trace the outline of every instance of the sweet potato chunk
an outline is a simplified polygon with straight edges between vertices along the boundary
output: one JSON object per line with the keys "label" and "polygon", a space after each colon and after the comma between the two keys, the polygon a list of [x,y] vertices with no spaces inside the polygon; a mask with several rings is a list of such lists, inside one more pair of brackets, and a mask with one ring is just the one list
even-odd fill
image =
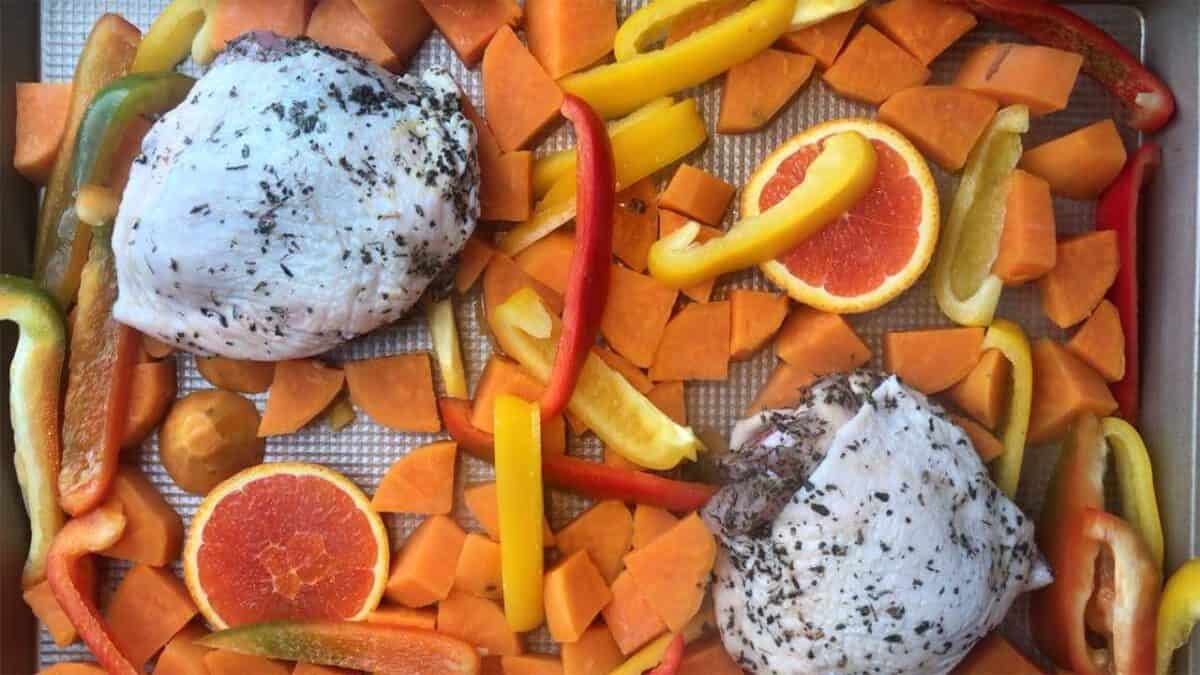
{"label": "sweet potato chunk", "polygon": [[533,159],[531,151],[515,151],[496,156],[480,153],[479,158],[481,179],[479,196],[480,202],[480,219],[487,221],[521,222],[528,219],[532,212],[532,173]]}
{"label": "sweet potato chunk", "polygon": [[474,236],[469,238],[459,256],[459,263],[455,275],[455,289],[460,293],[466,293],[476,282],[496,252],[495,248],[478,237]]}
{"label": "sweet potato chunk", "polygon": [[823,69],[833,65],[862,10],[862,6],[831,17],[817,24],[795,31],[787,33],[781,37],[777,44],[784,49],[813,56]]}
{"label": "sweet potato chunk", "polygon": [[977,22],[973,14],[963,8],[936,0],[893,0],[880,5],[874,5],[867,8],[867,20],[894,41],[912,54],[925,65],[932,63],[934,59],[975,26]]}
{"label": "sweet potato chunk", "polygon": [[516,656],[502,656],[500,660],[503,675],[564,675],[563,665],[559,658],[546,655],[520,655]]}
{"label": "sweet potato chunk", "polygon": [[659,199],[659,206],[679,213],[705,224],[719,225],[722,221],[729,204],[735,192],[735,187],[718,177],[696,167],[686,164],[681,164]]}
{"label": "sweet potato chunk", "polygon": [[218,388],[240,393],[260,393],[268,391],[274,377],[276,363],[229,359],[222,357],[196,357],[197,370],[209,383]]}
{"label": "sweet potato chunk", "polygon": [[1059,241],[1056,250],[1056,263],[1053,269],[1037,281],[1043,311],[1058,327],[1067,328],[1085,320],[1100,302],[1115,280],[1120,261],[1117,246],[1117,236],[1115,231],[1105,230],[1092,232]]}
{"label": "sweet potato chunk", "polygon": [[1042,115],[1065,108],[1082,64],[1081,54],[1043,46],[1009,43],[989,43],[974,50],[960,68],[952,84],[995,98],[1001,105],[1026,104],[1033,116]]}
{"label": "sweet potato chunk", "polygon": [[817,375],[822,375],[853,370],[869,361],[871,357],[870,351],[844,317],[804,306],[798,306],[785,321],[776,338],[775,351],[779,358],[801,370]]}
{"label": "sweet potato chunk", "polygon": [[1016,285],[1039,278],[1051,270],[1056,262],[1056,225],[1049,185],[1043,179],[1020,169],[1015,169],[1010,176],[1005,205],[1004,223],[996,257],[992,266],[992,272],[1008,285]]}
{"label": "sweet potato chunk", "polygon": [[176,365],[173,360],[165,360],[134,364],[127,408],[128,412],[122,436],[121,447],[128,448],[140,446],[161,422],[175,399],[177,391],[176,372]]}
{"label": "sweet potato chunk", "polygon": [[630,553],[625,559],[628,573],[660,619],[674,632],[680,631],[700,608],[716,556],[716,541],[698,515],[693,513],[645,546]]}
{"label": "sweet potato chunk", "polygon": [[198,611],[185,586],[170,570],[138,564],[132,568],[118,586],[106,610],[106,617],[114,642],[131,663],[138,667],[144,664],[196,615]]}
{"label": "sweet potato chunk", "polygon": [[395,431],[416,431],[435,432],[441,430],[441,422],[437,410],[430,357],[427,353],[411,353],[349,362],[345,364],[346,379],[350,397],[355,406],[366,412],[374,421]]}
{"label": "sweet potato chunk", "polygon": [[437,627],[438,631],[466,641],[495,655],[520,655],[523,651],[523,647],[519,636],[510,629],[501,606],[490,600],[455,590],[437,606]]}
{"label": "sweet potato chunk", "polygon": [[620,355],[605,347],[596,347],[593,351],[598,357],[612,368],[622,374],[629,383],[641,393],[647,394],[654,388],[654,384],[643,371]]}
{"label": "sweet potato chunk", "polygon": [[299,359],[275,363],[273,379],[269,390],[267,402],[258,430],[258,437],[286,434],[297,431],[314,418],[329,405],[341,390],[346,375],[340,369],[329,367],[314,359]]}
{"label": "sweet potato chunk", "polygon": [[968,375],[978,362],[981,356],[980,347],[985,333],[982,327],[962,327],[957,328],[888,332],[884,339],[884,368],[897,375],[909,385],[926,394],[933,394],[948,388]]}
{"label": "sweet potato chunk", "polygon": [[[491,539],[498,542],[501,540],[499,527],[498,504],[495,482],[486,482],[467,487],[464,492],[464,500],[469,510]],[[550,547],[555,545],[556,539],[550,528],[549,523],[543,518],[543,546]]]}
{"label": "sweet potato chunk", "polygon": [[522,15],[521,7],[513,0],[474,0],[469,7],[463,5],[461,0],[419,0],[432,20],[465,65],[472,67],[478,63],[490,41],[502,26],[514,26],[518,24]]}
{"label": "sweet potato chunk", "polygon": [[674,380],[723,380],[727,378],[730,353],[730,301],[721,301],[703,304],[693,303],[686,306],[667,325],[654,362],[649,371],[650,378],[655,381]]}
{"label": "sweet potato chunk", "polygon": [[726,651],[719,635],[688,646],[677,675],[743,675],[743,670]]}
{"label": "sweet potato chunk", "polygon": [[394,512],[428,514],[449,514],[453,506],[455,466],[457,457],[457,444],[452,441],[442,441],[414,449],[393,463],[381,481],[371,501],[372,508],[378,512]]}
{"label": "sweet potato chunk", "polygon": [[613,252],[616,257],[635,271],[641,272],[646,269],[649,249],[658,236],[658,198],[654,180],[648,177],[641,180],[617,194],[617,202],[614,209],[613,228]]}
{"label": "sweet potato chunk", "polygon": [[636,550],[642,548],[673,527],[679,521],[676,517],[665,509],[639,504],[635,509],[633,520],[633,532],[631,542],[632,549]]}
{"label": "sweet potato chunk", "polygon": [[[665,237],[692,221],[688,217],[665,209],[659,210],[659,238]],[[689,287],[681,289],[683,294],[696,302],[707,302],[710,298],[716,282],[716,277],[695,284]],[[703,244],[711,239],[722,235],[723,231],[715,227],[700,224],[699,231],[695,239],[697,244]]]}
{"label": "sweet potato chunk", "polygon": [[628,655],[667,630],[667,626],[655,612],[648,599],[630,573],[626,571],[620,574],[611,586],[612,600],[602,610],[605,621],[622,654]]}
{"label": "sweet potato chunk", "polygon": [[998,632],[993,632],[977,644],[954,671],[955,675],[991,675],[997,673],[1008,675],[1041,675],[1044,671],[1030,661],[1018,651]]}
{"label": "sweet potato chunk", "polygon": [[258,0],[222,0],[214,3],[215,7],[208,17],[208,24],[211,28],[210,45],[214,51],[222,51],[228,42],[249,31],[260,30],[270,31],[282,36],[294,38],[304,34],[313,4],[310,0],[277,0],[269,3]]}
{"label": "sweet potato chunk", "polygon": [[528,0],[525,4],[525,26],[530,50],[551,78],[556,79],[596,63],[612,50],[617,27],[615,0]]}
{"label": "sweet potato chunk", "polygon": [[969,153],[992,119],[998,106],[994,99],[964,88],[952,86],[927,86],[904,89],[890,96],[879,109],[878,118],[901,132],[928,157],[948,171],[957,172],[964,166]]}
{"label": "sweet potato chunk", "polygon": [[471,418],[472,426],[490,433],[494,430],[494,406],[496,398],[504,394],[514,395],[528,401],[536,401],[540,399],[545,387],[529,374],[515,361],[493,354],[486,365],[476,389]]}
{"label": "sweet potato chunk", "polygon": [[195,623],[191,623],[178,632],[167,644],[157,659],[153,675],[210,675],[202,659],[212,650],[195,642],[208,635],[208,631]]}
{"label": "sweet potato chunk", "polygon": [[601,321],[601,333],[611,347],[638,367],[651,367],[679,292],[648,276],[614,265],[612,269],[609,294]]}
{"label": "sweet potato chunk", "polygon": [[605,625],[597,623],[588,628],[576,642],[561,644],[561,652],[563,675],[607,675],[625,660],[610,631]]}
{"label": "sweet potato chunk", "polygon": [[962,429],[982,461],[986,463],[991,461],[1003,453],[1004,449],[1003,443],[985,427],[972,419],[958,415],[950,414],[950,419]]}
{"label": "sweet potato chunk", "polygon": [[357,7],[366,18],[380,38],[397,58],[401,68],[407,65],[412,57],[422,45],[432,30],[433,22],[418,0],[354,0]]}
{"label": "sweet potato chunk", "polygon": [[477,596],[498,601],[502,596],[501,561],[499,544],[485,536],[477,533],[468,533],[465,540],[455,568],[454,588]]}
{"label": "sweet potato chunk", "polygon": [[[41,624],[45,626],[55,644],[60,647],[65,647],[75,642],[78,638],[77,631],[59,604],[47,580],[43,581],[24,590],[22,598]],[[80,587],[84,592],[84,597],[94,596],[95,572],[93,563],[88,562],[80,565]]]}
{"label": "sweet potato chunk", "polygon": [[1109,415],[1117,409],[1117,404],[1101,376],[1061,345],[1046,338],[1035,342],[1032,349],[1033,371],[1033,399],[1028,434],[1029,444],[1047,443],[1061,439],[1079,414],[1089,412],[1099,416]]}
{"label": "sweet potato chunk", "polygon": [[765,126],[803,86],[811,75],[816,61],[813,57],[775,49],[766,49],[750,59],[734,66],[726,73],[717,128],[718,132],[728,134],[749,132]]}
{"label": "sweet potato chunk", "polygon": [[782,361],[776,367],[745,412],[747,416],[763,410],[787,408],[792,407],[798,403],[804,390],[816,380],[817,376],[805,367],[797,366]]}
{"label": "sweet potato chunk", "polygon": [[778,293],[740,289],[729,291],[731,318],[730,339],[730,358],[736,361],[748,359],[772,338],[780,328],[787,314],[788,308],[788,298]]}
{"label": "sweet potato chunk", "polygon": [[203,656],[203,662],[208,671],[209,675],[245,675],[250,672],[259,675],[290,675],[290,666],[284,662],[268,659],[263,657],[243,654],[218,649],[209,652]]}
{"label": "sweet potato chunk", "polygon": [[397,605],[381,605],[369,613],[365,619],[367,623],[420,628],[428,630],[434,630],[436,623],[436,609],[415,609]]}
{"label": "sweet potato chunk", "polygon": [[395,72],[402,68],[402,60],[381,37],[354,0],[321,0],[314,9],[304,34],[321,44],[354,52],[388,70]]}
{"label": "sweet potato chunk", "polygon": [[561,294],[526,274],[511,258],[497,251],[492,256],[483,273],[483,299],[489,319],[497,307],[522,288],[528,287],[536,291],[547,309],[555,314],[562,314],[563,300]]}
{"label": "sweet potato chunk", "polygon": [[507,152],[521,149],[553,121],[558,118],[563,99],[562,91],[522,43],[509,26],[505,25],[498,30],[485,51],[481,68],[487,121],[502,149]]}
{"label": "sweet potato chunk", "polygon": [[513,261],[528,275],[561,295],[565,294],[571,262],[576,248],[575,236],[571,232],[557,231],[537,241],[517,254]]}
{"label": "sweet potato chunk", "polygon": [[1106,119],[1044,143],[1026,151],[1021,156],[1020,167],[1046,180],[1053,194],[1081,200],[1096,199],[1116,177],[1126,162],[1127,156],[1123,141],[1112,119]]}
{"label": "sweet potato chunk", "polygon": [[386,597],[409,608],[424,607],[446,598],[453,586],[455,569],[451,561],[456,561],[460,554],[466,535],[453,520],[441,515],[436,515],[427,519],[412,532],[395,560],[385,590]]}
{"label": "sweet potato chunk", "polygon": [[111,487],[109,499],[120,503],[126,518],[126,526],[121,538],[111,547],[101,552],[104,556],[160,567],[169,564],[179,558],[183,537],[183,523],[181,517],[165,500],[154,486],[139,469],[131,465],[121,465]]}
{"label": "sweet potato chunk", "polygon": [[1126,364],[1124,345],[1125,339],[1118,311],[1110,301],[1103,299],[1090,316],[1066,344],[1067,349],[1093,368],[1108,382],[1116,382],[1124,377]]}
{"label": "sweet potato chunk", "polygon": [[858,31],[832,66],[825,71],[823,80],[836,92],[848,98],[877,105],[898,91],[923,84],[929,79],[930,71],[918,60],[873,27],[866,25]]}
{"label": "sweet potato chunk", "polygon": [[43,185],[47,182],[64,137],[72,86],[71,82],[39,82],[35,83],[15,83],[16,113],[13,158],[14,168],[28,180],[36,185]]}
{"label": "sweet potato chunk", "polygon": [[611,584],[622,569],[622,556],[629,550],[633,529],[633,518],[625,504],[615,500],[606,500],[596,504],[556,533],[556,545],[564,557],[585,550],[606,581]]}
{"label": "sweet potato chunk", "polygon": [[567,643],[577,641],[598,614],[613,598],[607,585],[586,551],[578,550],[545,574],[544,581],[544,599],[547,624],[552,637],[559,642]]}
{"label": "sweet potato chunk", "polygon": [[947,395],[957,406],[989,430],[995,430],[1000,422],[1007,408],[1011,386],[1011,365],[999,350],[988,350],[983,354],[967,376],[948,390]]}

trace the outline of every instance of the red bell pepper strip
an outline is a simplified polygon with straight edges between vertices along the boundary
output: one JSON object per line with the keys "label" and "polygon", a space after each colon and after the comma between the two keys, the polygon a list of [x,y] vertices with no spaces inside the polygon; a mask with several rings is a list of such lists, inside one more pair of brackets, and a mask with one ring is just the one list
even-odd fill
{"label": "red bell pepper strip", "polygon": [[576,96],[565,94],[561,113],[572,122],[577,136],[577,178],[576,249],[572,258],[565,290],[562,331],[551,374],[541,400],[542,419],[547,420],[561,414],[570,399],[585,361],[595,343],[608,294],[612,248],[612,235],[616,177],[612,149],[604,123],[588,104]]}
{"label": "red bell pepper strip", "polygon": [[1121,416],[1133,425],[1137,423],[1140,404],[1139,317],[1139,204],[1141,190],[1148,180],[1151,170],[1161,164],[1161,148],[1155,143],[1145,143],[1134,153],[1113,183],[1102,194],[1097,208],[1096,223],[1097,230],[1113,230],[1117,233],[1120,262],[1116,279],[1108,295],[1118,310],[1124,335],[1125,361],[1126,370],[1123,379],[1114,383],[1110,387],[1118,403]]}
{"label": "red bell pepper strip", "polygon": [[1097,80],[1123,103],[1129,113],[1128,123],[1138,130],[1155,132],[1169,121],[1175,110],[1174,96],[1168,86],[1141,63],[1139,59],[1101,29],[1069,9],[1047,0],[949,0],[967,8],[975,14],[997,22],[1026,35],[1044,45],[1081,54],[1083,59],[1082,69]]}
{"label": "red bell pepper strip", "polygon": [[88,555],[108,548],[117,542],[124,532],[127,522],[119,504],[107,504],[70,521],[58,533],[50,549],[47,568],[48,582],[57,602],[101,666],[111,675],[134,675],[140,673],[114,643],[108,628],[97,607],[90,591],[83,588],[87,586],[87,572],[84,566],[89,563]]}
{"label": "red bell pepper strip", "polygon": [[[717,490],[716,486],[695,482],[677,481],[646,472],[621,469],[576,458],[557,455],[543,456],[542,465],[543,479],[549,484],[595,499],[615,499],[653,506],[676,512],[688,512],[701,508]],[[446,398],[439,401],[439,407],[446,430],[464,451],[484,461],[493,462],[493,436],[470,424],[470,401]]]}
{"label": "red bell pepper strip", "polygon": [[683,634],[677,634],[668,646],[666,651],[663,656],[661,663],[657,667],[650,671],[648,675],[677,675],[681,666],[684,654],[685,641]]}

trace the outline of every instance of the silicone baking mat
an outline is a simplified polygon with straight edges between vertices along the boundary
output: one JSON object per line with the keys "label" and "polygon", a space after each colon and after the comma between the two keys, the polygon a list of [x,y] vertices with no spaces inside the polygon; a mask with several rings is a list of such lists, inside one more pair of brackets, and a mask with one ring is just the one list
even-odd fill
{"label": "silicone baking mat", "polygon": [[[685,160],[740,186],[760,161],[784,139],[820,121],[848,117],[874,117],[875,109],[834,95],[816,72],[807,85],[763,131],[742,135],[715,134],[721,91],[720,78],[678,96],[697,96],[711,135],[708,142]],[[379,426],[360,412],[353,424],[336,434],[320,419],[299,433],[268,440],[267,461],[292,460],[318,462],[346,474],[370,495],[393,460],[442,435],[397,433]],[[117,12],[145,30],[168,0],[43,0],[41,7],[41,78],[50,81],[70,79],[78,54],[93,22],[104,12]],[[689,422],[699,430],[726,435],[776,363],[770,348],[747,361],[732,363],[727,382],[689,382],[685,388]],[[951,325],[935,305],[926,277],[885,308],[848,318],[874,352],[873,366],[881,367],[881,337],[889,330]],[[1117,113],[1117,105],[1094,80],[1081,75],[1066,110],[1032,121],[1025,148]],[[327,357],[333,362],[432,349],[423,316],[419,313],[334,350]],[[492,349],[483,327],[478,290],[455,299],[465,362],[472,387],[478,379]],[[1140,55],[1144,41],[1144,24],[1139,9],[1118,5],[1082,5],[1074,8]],[[435,64],[446,66],[482,110],[479,71],[466,69],[436,30],[409,66],[416,71]],[[1041,314],[1033,287],[1006,289],[997,315],[1017,321],[1033,337],[1063,335]],[[970,49],[992,40],[1025,41],[1023,37],[984,22],[934,62],[930,84],[948,83]],[[201,500],[178,489],[158,463],[157,440],[152,437],[138,453],[128,453],[124,461],[137,462],[170,503],[188,520]],[[1029,513],[1036,513],[1056,454],[1053,448],[1033,448],[1028,452],[1018,501]],[[1092,229],[1094,203],[1055,198],[1055,214],[1060,235]],[[549,489],[547,506],[549,519],[556,530],[589,505],[582,498]],[[82,644],[58,649],[43,627],[40,633],[40,660],[45,663],[90,657]],[[199,376],[190,355],[177,355],[179,395],[212,387]],[[493,478],[491,465],[464,456],[457,472],[458,489]],[[724,277],[718,282],[713,298],[722,299],[730,288],[770,286],[756,269]],[[420,519],[414,516],[384,515],[397,548]],[[1016,640],[1030,647],[1024,622],[1024,603],[1017,603],[1004,629]],[[598,458],[601,444],[591,436],[569,438],[570,454]],[[933,166],[945,216],[958,179]],[[107,560],[103,594],[111,593],[128,565]],[[528,636],[527,645],[532,651],[550,652],[556,650],[544,629]],[[481,529],[459,499],[453,515],[466,529]],[[543,149],[555,149],[569,144],[569,131],[559,128]],[[618,12],[621,20],[642,1],[620,0]],[[1122,126],[1127,148],[1136,148],[1137,134]],[[261,409],[265,396],[253,397]],[[670,173],[658,176],[661,185]],[[737,214],[733,208],[725,225]],[[199,74],[190,64],[184,70]]]}

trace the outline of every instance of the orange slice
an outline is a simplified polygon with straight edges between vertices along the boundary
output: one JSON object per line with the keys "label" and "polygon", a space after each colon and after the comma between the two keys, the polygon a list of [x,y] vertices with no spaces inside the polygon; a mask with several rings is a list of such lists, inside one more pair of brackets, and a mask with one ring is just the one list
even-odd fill
{"label": "orange slice", "polygon": [[377,607],[385,587],[389,566],[389,547],[386,529],[364,493],[344,476],[319,465],[303,463],[269,463],[248,468],[222,482],[207,495],[194,516],[183,552],[184,579],[194,602],[214,629],[271,620],[360,620]]}
{"label": "orange slice", "polygon": [[856,206],[781,257],[760,265],[764,274],[797,301],[828,312],[843,313],[863,312],[882,306],[910,287],[928,266],[936,244],[940,224],[937,190],[927,165],[917,149],[898,132],[883,124],[868,119],[845,119],[821,123],[793,137],[776,149],[755,171],[742,191],[741,218],[753,216],[782,200],[804,177],[808,166],[820,152],[823,139],[844,131],[857,131],[872,142],[879,162],[874,183]]}

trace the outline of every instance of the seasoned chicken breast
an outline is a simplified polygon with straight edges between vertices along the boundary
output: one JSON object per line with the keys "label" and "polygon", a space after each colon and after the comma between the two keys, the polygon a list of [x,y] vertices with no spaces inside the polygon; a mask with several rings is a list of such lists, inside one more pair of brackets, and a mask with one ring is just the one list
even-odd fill
{"label": "seasoned chicken breast", "polygon": [[1034,544],[1032,522],[992,483],[987,470],[961,430],[946,419],[942,410],[892,377],[863,372],[824,379],[796,409],[765,412],[739,424],[719,471],[730,481],[706,507],[704,517],[723,544],[715,570],[714,597],[725,649],[750,673],[781,675],[874,673],[904,675],[935,675],[949,672],[979,640],[1000,623],[1018,594],[1048,584],[1051,576]]}
{"label": "seasoned chicken breast", "polygon": [[435,275],[454,257],[474,229],[479,210],[474,128],[460,111],[456,84],[440,69],[398,78],[350,53],[259,32],[234,41],[194,87],[188,99],[154,124],[131,171],[113,231],[120,293],[114,310],[116,319],[186,350],[242,359],[281,360],[314,355],[398,318],[416,302]]}

